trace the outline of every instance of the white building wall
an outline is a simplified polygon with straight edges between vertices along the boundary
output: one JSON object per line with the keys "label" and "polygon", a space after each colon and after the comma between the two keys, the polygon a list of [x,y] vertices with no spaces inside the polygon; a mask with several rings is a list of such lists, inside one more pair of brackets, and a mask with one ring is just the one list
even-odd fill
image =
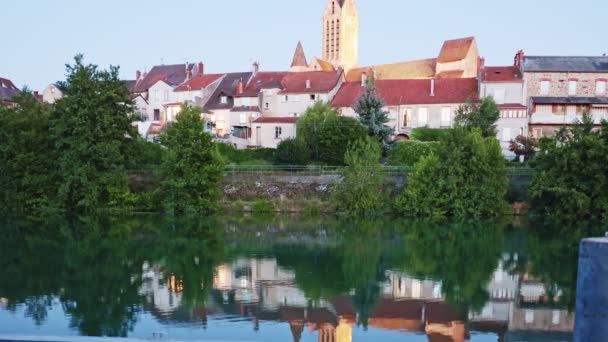
{"label": "white building wall", "polygon": [[155,84],[149,89],[148,104],[148,108],[147,112],[150,120],[154,120],[154,110],[160,110],[161,116],[161,121],[163,121],[165,117],[165,110],[164,105],[172,103],[178,102],[176,93],[174,92],[174,88],[163,81],[160,81]]}
{"label": "white building wall", "polygon": [[[276,148],[281,141],[296,137],[296,123],[254,123],[252,125],[252,132],[249,146],[254,146],[262,148]],[[280,137],[276,137],[276,129],[281,128],[281,133]]]}
{"label": "white building wall", "polygon": [[43,102],[50,104],[54,104],[57,101],[63,97],[63,94],[59,88],[53,84],[51,84],[45,88],[42,93],[43,98]]}

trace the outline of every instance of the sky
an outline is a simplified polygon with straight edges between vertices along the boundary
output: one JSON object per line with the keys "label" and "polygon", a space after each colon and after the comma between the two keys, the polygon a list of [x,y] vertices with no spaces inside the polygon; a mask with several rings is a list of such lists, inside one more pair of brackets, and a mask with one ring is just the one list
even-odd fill
{"label": "sky", "polygon": [[[259,60],[262,72],[288,70],[298,40],[302,41],[307,57],[321,56],[321,18],[327,0],[23,0],[2,2],[0,9],[3,32],[0,47],[0,77],[9,78],[19,87],[26,85],[35,90],[41,90],[51,83],[65,79],[65,64],[71,62],[76,54],[83,53],[87,62],[102,66],[120,65],[122,79],[134,79],[136,70],[150,70],[154,65],[204,61],[206,73],[249,71],[254,60]],[[510,0],[506,1],[486,0],[357,0],[360,20],[359,65],[384,64],[437,56],[444,40],[472,36],[477,38],[481,55],[486,58],[486,65],[511,65],[516,51],[521,48],[529,55],[601,55],[608,52],[608,27],[605,23],[605,15],[608,11],[608,0]]]}

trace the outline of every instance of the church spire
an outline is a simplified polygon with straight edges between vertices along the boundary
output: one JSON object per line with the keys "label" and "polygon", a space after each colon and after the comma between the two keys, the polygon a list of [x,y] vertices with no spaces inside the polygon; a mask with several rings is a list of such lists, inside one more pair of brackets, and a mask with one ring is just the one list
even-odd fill
{"label": "church spire", "polygon": [[302,41],[299,41],[294,54],[292,62],[291,67],[308,67],[308,65],[303,48],[301,42]]}

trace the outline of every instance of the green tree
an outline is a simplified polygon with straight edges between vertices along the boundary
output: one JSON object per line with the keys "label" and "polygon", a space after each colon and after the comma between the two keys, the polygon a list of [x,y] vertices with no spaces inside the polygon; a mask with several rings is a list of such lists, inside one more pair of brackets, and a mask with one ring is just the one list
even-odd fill
{"label": "green tree", "polygon": [[397,209],[403,212],[415,215],[439,217],[444,216],[466,218],[494,217],[504,214],[507,207],[505,197],[508,187],[508,180],[505,162],[502,156],[500,146],[496,138],[483,138],[477,129],[469,130],[462,127],[455,127],[441,142],[436,154],[432,154],[421,159],[416,165],[416,171],[408,178],[408,183],[404,191],[397,199]]}
{"label": "green tree", "polygon": [[405,141],[403,142],[399,142],[394,145],[389,152],[388,159],[389,164],[395,166],[414,166],[421,158],[437,152],[436,151],[439,146],[438,142]]}
{"label": "green tree", "polygon": [[604,122],[600,130],[595,130],[593,120],[589,115],[584,115],[583,120],[572,127],[561,129],[554,138],[542,138],[540,144],[540,151],[535,162],[535,167],[538,171],[532,181],[530,192],[534,205],[539,211],[556,219],[570,220],[593,219],[601,219],[608,220],[608,167],[608,122]]}
{"label": "green tree", "polygon": [[125,169],[133,142],[137,137],[137,132],[131,123],[136,119],[128,90],[119,76],[119,68],[111,66],[109,70],[99,70],[97,66],[84,64],[82,55],[77,55],[73,65],[67,65],[67,80],[62,86],[64,97],[56,103],[52,116],[50,130],[57,154],[56,172],[59,185],[55,204],[64,210],[89,212],[108,206],[114,195],[120,196],[128,192],[128,181]]}
{"label": "green tree", "polygon": [[394,128],[387,126],[390,120],[388,115],[389,113],[383,109],[385,105],[384,101],[378,94],[374,79],[370,79],[367,83],[365,92],[361,97],[353,109],[359,115],[359,120],[367,129],[368,135],[376,140],[385,152],[386,152],[391,141],[394,134]]}
{"label": "green tree", "polygon": [[347,167],[344,172],[342,181],[336,187],[332,196],[332,200],[339,212],[351,215],[359,215],[364,216],[378,214],[383,207],[384,197],[381,188],[384,182],[384,178],[381,165],[379,161],[381,156],[380,148],[377,142],[370,139],[356,141],[351,145],[345,156]]}
{"label": "green tree", "polygon": [[207,213],[214,210],[221,195],[220,185],[224,175],[224,164],[213,141],[213,137],[204,131],[205,122],[201,119],[199,109],[183,105],[182,111],[178,116],[175,123],[169,126],[166,133],[161,136],[161,142],[167,149],[164,155],[161,170],[162,177],[161,188],[165,208],[172,213],[190,212],[198,212]]}
{"label": "green tree", "polygon": [[328,104],[324,104],[319,102],[308,109],[298,121],[297,126],[297,133],[298,139],[302,139],[308,148],[312,159],[330,165],[344,165],[344,156],[348,146],[358,140],[364,139],[367,135],[365,127],[360,124],[356,119],[339,116],[335,110]]}
{"label": "green tree", "polygon": [[16,211],[32,213],[39,210],[48,205],[48,199],[52,195],[54,187],[52,174],[54,159],[52,144],[48,134],[49,130],[50,111],[42,105],[29,92],[25,91],[14,97],[13,101],[18,105],[14,108],[0,107],[0,161],[0,207]]}
{"label": "green tree", "polygon": [[455,122],[467,128],[476,128],[480,130],[483,137],[489,138],[496,137],[497,132],[496,129],[496,123],[500,116],[500,110],[492,97],[488,96],[483,98],[480,103],[475,103],[470,101],[458,108],[456,112]]}
{"label": "green tree", "polygon": [[310,153],[308,148],[305,142],[301,139],[287,139],[280,142],[276,150],[275,155],[275,164],[282,165],[307,165],[310,161]]}

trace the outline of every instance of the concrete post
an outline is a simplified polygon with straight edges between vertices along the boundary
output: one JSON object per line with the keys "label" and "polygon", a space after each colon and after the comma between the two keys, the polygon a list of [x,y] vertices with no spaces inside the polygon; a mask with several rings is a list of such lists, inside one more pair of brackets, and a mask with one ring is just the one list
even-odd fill
{"label": "concrete post", "polygon": [[580,245],[579,261],[577,283],[576,314],[575,321],[574,342],[608,341],[608,238],[589,238],[582,241]]}

